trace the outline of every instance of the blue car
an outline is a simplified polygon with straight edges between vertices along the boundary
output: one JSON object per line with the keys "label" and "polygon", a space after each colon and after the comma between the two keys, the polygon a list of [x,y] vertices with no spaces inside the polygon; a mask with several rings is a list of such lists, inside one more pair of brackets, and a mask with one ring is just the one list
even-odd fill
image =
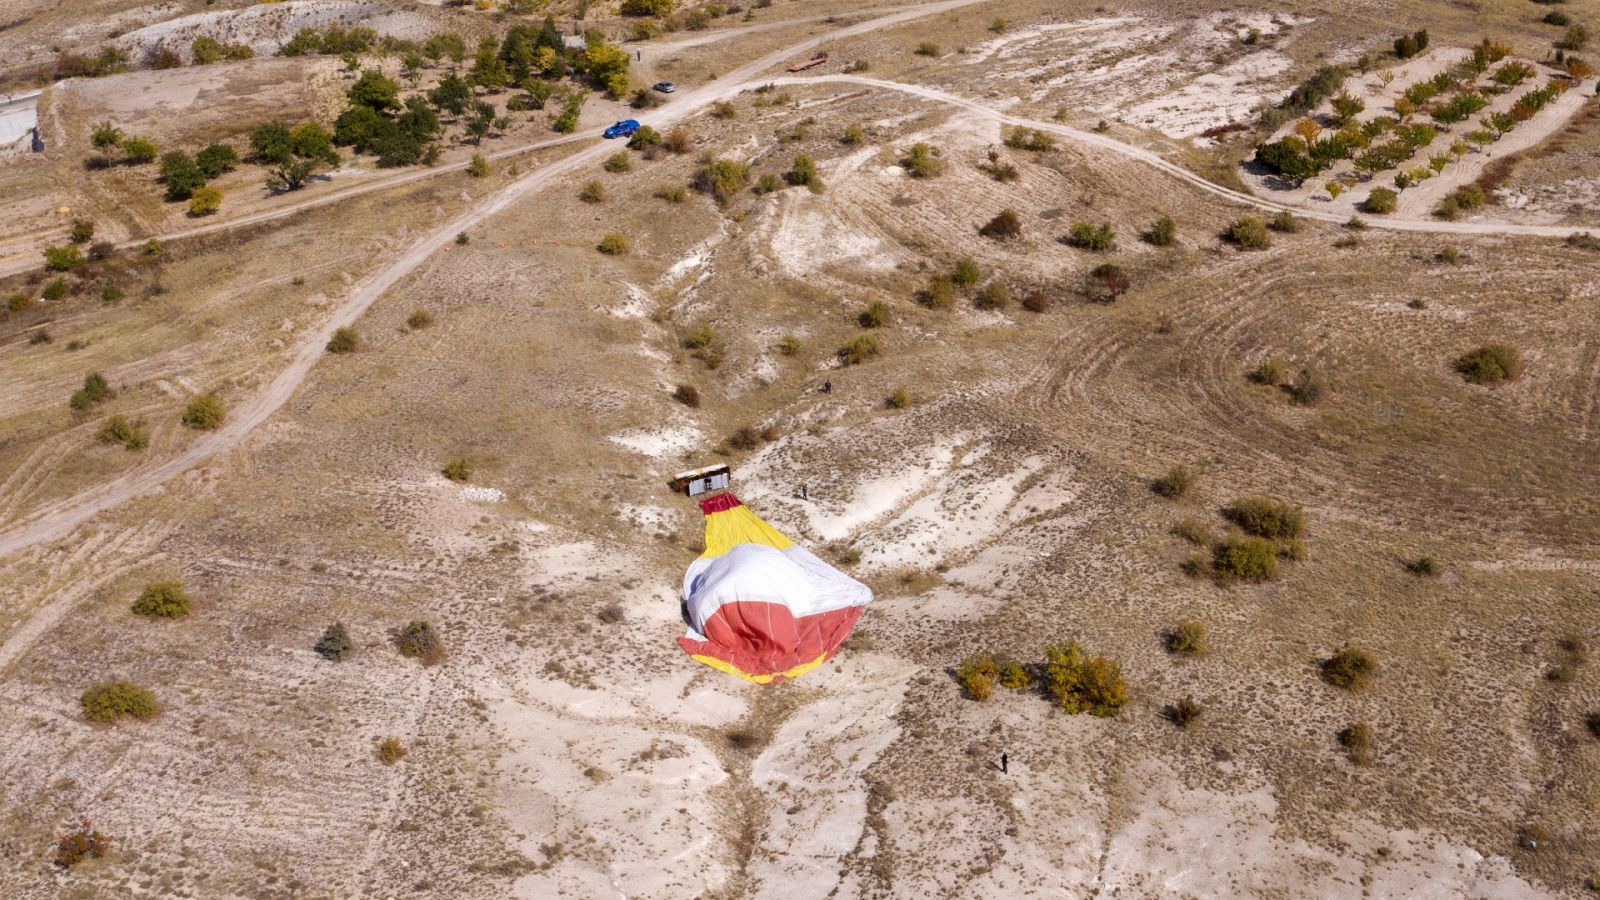
{"label": "blue car", "polygon": [[632,136],[640,127],[640,123],[635,120],[629,119],[617,122],[605,130],[603,134],[604,138],[609,139]]}

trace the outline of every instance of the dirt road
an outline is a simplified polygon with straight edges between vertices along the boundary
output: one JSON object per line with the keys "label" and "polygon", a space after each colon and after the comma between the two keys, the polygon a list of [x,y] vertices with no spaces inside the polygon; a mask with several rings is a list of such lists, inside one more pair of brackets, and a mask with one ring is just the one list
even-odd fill
{"label": "dirt road", "polygon": [[[307,332],[295,349],[291,362],[263,391],[230,411],[228,420],[220,429],[206,434],[177,456],[146,468],[135,469],[108,483],[50,505],[0,533],[0,559],[63,536],[98,514],[158,488],[168,480],[239,443],[286,402],[324,352],[327,341],[336,329],[354,324],[379,297],[456,236],[496,214],[529,193],[574,170],[594,164],[617,148],[614,144],[602,141],[573,155],[529,173],[414,242],[387,265],[356,283],[321,327]],[[642,122],[661,129],[703,107],[745,91],[761,73],[825,42],[966,6],[983,0],[946,0],[904,9],[799,42],[745,64],[706,86],[681,93],[677,102],[639,117]],[[289,215],[304,207],[262,215]],[[405,177],[428,177],[433,172],[418,172]]]}
{"label": "dirt road", "polygon": [[[1099,148],[1141,162],[1209,193],[1238,204],[1273,212],[1287,210],[1304,218],[1334,223],[1347,222],[1348,216],[1292,204],[1280,203],[1219,185],[1152,152],[1107,136],[1048,121],[1029,119],[1006,114],[964,97],[929,87],[866,77],[839,74],[804,77],[785,77],[770,79],[770,83],[781,85],[800,85],[822,81],[850,83],[899,92],[958,107],[1006,124],[1031,128],[1061,136],[1082,144]],[[1563,238],[1585,229],[1572,226],[1455,222],[1447,221],[1387,219],[1379,217],[1364,217],[1369,227],[1400,231],[1448,234],[1497,235],[1518,235]]]}

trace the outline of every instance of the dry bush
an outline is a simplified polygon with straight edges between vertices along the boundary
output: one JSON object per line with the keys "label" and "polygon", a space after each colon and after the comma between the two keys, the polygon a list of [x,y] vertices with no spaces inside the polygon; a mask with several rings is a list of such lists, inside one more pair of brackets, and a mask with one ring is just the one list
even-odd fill
{"label": "dry bush", "polygon": [[456,482],[466,482],[470,480],[472,473],[472,466],[469,460],[463,457],[455,457],[448,461],[441,469],[442,474],[450,480]]}
{"label": "dry bush", "polygon": [[65,870],[88,858],[103,858],[110,847],[110,839],[93,827],[89,819],[83,818],[79,822],[76,829],[58,839],[54,860],[55,865]]}
{"label": "dry bush", "polygon": [[1170,246],[1175,243],[1176,235],[1176,223],[1172,218],[1164,216],[1152,224],[1151,228],[1142,235],[1142,239],[1153,246]]}
{"label": "dry bush", "polygon": [[996,310],[1005,308],[1011,302],[1012,296],[1008,285],[1002,281],[997,279],[990,282],[977,292],[973,299],[974,307],[981,310]]}
{"label": "dry bush", "polygon": [[601,609],[596,616],[603,622],[609,624],[619,624],[626,620],[626,612],[623,606],[617,603],[611,603]]}
{"label": "dry bush", "polygon": [[1179,499],[1187,495],[1193,487],[1196,481],[1196,476],[1188,466],[1183,464],[1176,464],[1170,468],[1166,474],[1154,480],[1151,484],[1152,490],[1159,495],[1171,499]]}
{"label": "dry bush", "polygon": [[432,324],[434,320],[434,316],[429,310],[422,308],[417,308],[408,317],[406,321],[407,326],[415,331],[426,327]]}
{"label": "dry bush", "polygon": [[891,409],[903,409],[909,407],[913,401],[909,390],[903,386],[899,386],[892,391],[885,399],[885,407]]}
{"label": "dry bush", "polygon": [[1230,224],[1223,236],[1230,242],[1244,250],[1259,250],[1268,248],[1271,244],[1270,235],[1266,226],[1260,219],[1253,216],[1244,216]]}
{"label": "dry bush", "polygon": [[838,358],[846,365],[855,365],[860,364],[871,358],[878,356],[881,352],[881,347],[876,338],[870,335],[863,334],[857,336],[838,351]]}
{"label": "dry bush", "polygon": [[226,409],[222,401],[212,393],[195,398],[189,403],[182,416],[181,421],[184,426],[198,430],[212,430],[220,426],[225,419]]}
{"label": "dry bush", "polygon": [[1034,681],[1033,675],[1026,666],[1014,660],[1006,660],[1001,662],[999,670],[999,681],[1000,685],[1013,690],[1021,690],[1031,687]]}
{"label": "dry bush", "polygon": [[597,180],[591,180],[585,184],[579,193],[579,199],[586,203],[597,204],[605,200],[606,193],[604,184]]}
{"label": "dry bush", "polygon": [[1045,647],[1044,687],[1047,693],[1068,713],[1075,714],[1084,712],[1103,717],[1114,716],[1127,700],[1126,683],[1118,663],[1105,657],[1088,655],[1076,640]]}
{"label": "dry bush", "polygon": [[1010,240],[1019,239],[1022,235],[1022,223],[1019,215],[1013,210],[1008,208],[1001,211],[978,229],[978,233],[982,236],[1000,240]]}
{"label": "dry bush", "polygon": [[1277,386],[1282,383],[1285,373],[1285,365],[1282,360],[1275,358],[1267,358],[1246,376],[1258,385]]}
{"label": "dry bush", "polygon": [[1273,541],[1256,537],[1232,537],[1215,546],[1211,562],[1211,570],[1220,581],[1267,581],[1276,577],[1278,548]]}
{"label": "dry bush", "polygon": [[1171,533],[1193,544],[1203,546],[1210,544],[1212,539],[1212,534],[1203,522],[1192,517],[1185,517],[1172,526]]}
{"label": "dry bush", "polygon": [[337,354],[351,353],[358,349],[360,341],[359,333],[353,327],[339,327],[332,335],[326,345],[327,352]]}
{"label": "dry bush", "polygon": [[96,372],[86,376],[82,388],[75,392],[69,399],[69,406],[74,410],[84,410],[95,404],[106,401],[112,397],[113,393],[106,379],[100,373]]}
{"label": "dry bush", "polygon": [[1354,690],[1366,686],[1377,672],[1378,666],[1374,657],[1369,652],[1347,643],[1320,664],[1321,676],[1328,684],[1348,690]]}
{"label": "dry bush", "polygon": [[700,404],[700,393],[694,385],[684,384],[677,384],[674,389],[672,396],[674,400],[690,408],[697,408]]}
{"label": "dry bush", "polygon": [[1302,369],[1296,379],[1285,388],[1294,403],[1304,406],[1315,406],[1328,397],[1330,389],[1324,377],[1317,371],[1309,367]]}
{"label": "dry bush", "polygon": [[955,669],[956,680],[970,699],[982,701],[990,698],[1001,674],[999,664],[990,654],[966,657]]}
{"label": "dry bush", "polygon": [[131,605],[131,611],[136,614],[152,618],[173,618],[187,615],[190,610],[191,599],[179,581],[168,580],[148,584]]}
{"label": "dry bush", "polygon": [[1273,540],[1286,540],[1303,537],[1305,525],[1303,509],[1269,497],[1255,496],[1237,500],[1223,509],[1224,516],[1249,534]]}
{"label": "dry bush", "polygon": [[402,759],[407,752],[398,738],[390,736],[383,739],[377,746],[375,750],[375,755],[378,760],[385,765],[393,765]]}
{"label": "dry bush", "polygon": [[404,656],[417,659],[425,665],[432,665],[442,661],[444,654],[444,647],[436,632],[428,621],[414,620],[396,632],[395,641],[398,650]]}
{"label": "dry bush", "polygon": [[1394,212],[1397,206],[1398,195],[1391,189],[1380,187],[1373,189],[1361,204],[1361,209],[1365,212],[1375,214],[1386,214]]}
{"label": "dry bush", "polygon": [[1520,378],[1524,371],[1524,364],[1519,353],[1515,348],[1499,343],[1488,343],[1459,357],[1454,363],[1454,367],[1468,382],[1476,384],[1496,384]]}
{"label": "dry bush", "polygon": [[631,251],[631,245],[627,237],[619,233],[613,232],[604,235],[595,248],[600,252],[607,255],[624,255]]}
{"label": "dry bush", "polygon": [[948,307],[954,302],[955,294],[955,289],[950,279],[943,277],[935,277],[930,279],[927,287],[917,292],[915,299],[918,304],[931,309],[940,309]]}
{"label": "dry bush", "polygon": [[900,164],[912,177],[921,178],[935,177],[943,172],[945,167],[943,160],[938,158],[937,153],[931,145],[919,141],[911,147],[905,157],[901,159]]}
{"label": "dry bush", "polygon": [[1425,555],[1414,560],[1406,561],[1405,566],[1408,572],[1421,577],[1433,577],[1442,573],[1442,566],[1433,556]]}
{"label": "dry bush", "polygon": [[731,434],[727,440],[728,445],[735,450],[748,451],[759,448],[763,442],[762,433],[751,426],[743,426]]}
{"label": "dry bush", "polygon": [[1065,243],[1075,247],[1095,252],[1102,252],[1114,249],[1116,245],[1115,230],[1109,222],[1096,226],[1088,222],[1076,222],[1070,228]]}
{"label": "dry bush", "polygon": [[877,328],[888,324],[891,319],[891,310],[883,301],[874,301],[862,312],[858,316],[858,323],[864,328]]}
{"label": "dry bush", "polygon": [[1371,764],[1375,747],[1371,726],[1364,722],[1356,722],[1341,730],[1338,735],[1339,743],[1345,750],[1352,763],[1359,765]]}
{"label": "dry bush", "polygon": [[109,444],[119,444],[131,451],[143,450],[148,444],[148,435],[143,429],[131,423],[121,414],[109,417],[97,435],[99,441]]}
{"label": "dry bush", "polygon": [[1170,653],[1182,656],[1196,656],[1204,654],[1207,649],[1207,635],[1205,626],[1198,621],[1183,621],[1164,635],[1165,649]]}
{"label": "dry bush", "polygon": [[111,723],[125,717],[148,719],[156,714],[157,706],[153,694],[134,683],[124,680],[97,683],[85,690],[80,699],[82,711],[87,720],[98,723]]}
{"label": "dry bush", "polygon": [[1185,697],[1163,706],[1162,716],[1180,728],[1186,729],[1199,723],[1203,715],[1203,707],[1191,698]]}

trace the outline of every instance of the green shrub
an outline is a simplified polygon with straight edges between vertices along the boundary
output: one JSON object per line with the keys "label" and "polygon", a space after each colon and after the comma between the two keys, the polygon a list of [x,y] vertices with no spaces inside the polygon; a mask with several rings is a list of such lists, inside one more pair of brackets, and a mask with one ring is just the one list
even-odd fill
{"label": "green shrub", "polygon": [[1000,685],[1013,690],[1021,690],[1030,687],[1033,683],[1033,675],[1025,666],[1015,660],[1007,660],[1000,663],[998,681]]}
{"label": "green shrub", "polygon": [[197,430],[212,430],[221,425],[225,418],[226,408],[222,401],[213,394],[206,394],[192,399],[181,418],[182,425]]}
{"label": "green shrub", "polygon": [[450,480],[456,482],[466,482],[470,480],[472,473],[472,466],[469,460],[463,457],[455,457],[450,460],[442,467],[441,472]]}
{"label": "green shrub", "polygon": [[1267,497],[1255,496],[1237,500],[1223,509],[1224,516],[1250,535],[1274,540],[1288,540],[1304,536],[1304,514],[1301,508]]}
{"label": "green shrub", "polygon": [[96,683],[83,692],[81,699],[82,712],[87,720],[98,723],[111,723],[125,717],[147,719],[155,715],[157,707],[153,694],[133,683],[125,680]]}
{"label": "green shrub", "polygon": [[892,391],[885,399],[885,406],[890,409],[903,409],[909,407],[912,402],[912,398],[907,388],[903,386],[899,386]]}
{"label": "green shrub", "polygon": [[1222,581],[1267,581],[1276,577],[1278,548],[1273,541],[1256,537],[1231,537],[1215,546],[1211,563],[1214,574]]}
{"label": "green shrub", "polygon": [[661,144],[663,139],[661,134],[655,129],[647,125],[642,125],[630,138],[627,145],[629,149],[640,151],[647,151]]}
{"label": "green shrub", "polygon": [[188,209],[191,216],[200,217],[212,214],[220,209],[224,198],[222,191],[216,188],[208,186],[202,186],[194,190],[189,199]]}
{"label": "green shrub", "polygon": [[75,830],[58,839],[54,861],[57,867],[67,869],[87,858],[102,858],[110,847],[110,839],[94,828],[89,819],[83,818]]}
{"label": "green shrub", "polygon": [[1372,762],[1374,741],[1371,727],[1366,722],[1356,722],[1341,730],[1338,735],[1339,743],[1346,751],[1351,762],[1361,766]]}
{"label": "green shrub", "polygon": [[716,341],[717,335],[714,329],[709,325],[703,324],[690,329],[683,340],[684,347],[691,349],[702,349],[711,345]]}
{"label": "green shrub", "polygon": [[190,610],[191,599],[180,582],[168,580],[149,584],[142,591],[131,606],[131,611],[136,614],[152,618],[173,618],[187,615]]}
{"label": "green shrub", "polygon": [[860,125],[850,125],[844,130],[839,139],[840,143],[849,146],[860,145],[865,139],[864,131]]}
{"label": "green shrub", "polygon": [[858,321],[862,328],[876,328],[889,324],[891,317],[889,306],[881,301],[873,301],[858,317]]}
{"label": "green shrub", "polygon": [[7,300],[6,307],[9,312],[20,312],[25,310],[32,306],[33,302],[31,298],[25,294],[19,293],[13,295]]}
{"label": "green shrub", "polygon": [[1171,499],[1178,499],[1188,494],[1197,479],[1191,469],[1183,464],[1176,464],[1170,468],[1165,475],[1154,480],[1151,486],[1153,491],[1159,495]]}
{"label": "green shrub", "polygon": [[624,151],[619,151],[606,158],[603,164],[605,171],[612,173],[624,173],[632,170],[632,158]]}
{"label": "green shrub", "polygon": [[860,364],[880,354],[881,348],[876,338],[870,335],[862,334],[853,339],[838,351],[838,356],[845,365],[853,365]]}
{"label": "green shrub", "polygon": [[1520,354],[1515,348],[1499,343],[1488,343],[1459,357],[1453,365],[1466,381],[1476,384],[1496,384],[1517,379],[1523,374],[1524,366]]}
{"label": "green shrub", "polygon": [[901,159],[900,164],[912,177],[921,178],[935,177],[944,171],[944,161],[938,158],[933,147],[925,142],[918,142],[911,147],[906,156]]}
{"label": "green shrub", "polygon": [[1348,690],[1353,690],[1361,688],[1368,684],[1377,671],[1378,666],[1374,657],[1366,651],[1347,643],[1320,664],[1322,678],[1331,685]]}
{"label": "green shrub", "polygon": [[84,263],[85,259],[80,249],[75,245],[69,244],[60,246],[47,247],[43,253],[48,268],[53,271],[69,271],[76,268]]}
{"label": "green shrub", "polygon": [[420,660],[425,665],[431,665],[441,661],[444,655],[443,645],[435,631],[427,621],[415,620],[400,629],[396,636],[396,647],[403,656]]}
{"label": "green shrub", "polygon": [[973,299],[974,307],[981,310],[996,310],[1004,308],[1011,302],[1012,296],[1008,285],[1003,281],[997,279],[990,282],[977,292]]}
{"label": "green shrub", "polygon": [[1102,223],[1099,227],[1087,222],[1077,222],[1071,226],[1066,243],[1076,247],[1096,252],[1102,252],[1114,249],[1116,245],[1114,227],[1109,223]]}
{"label": "green shrub", "polygon": [[341,623],[336,622],[330,625],[324,632],[314,646],[314,650],[321,656],[332,661],[341,661],[347,658],[353,650],[353,645],[346,629]]}
{"label": "green shrub", "polygon": [[1185,697],[1165,705],[1162,710],[1162,716],[1179,728],[1186,729],[1199,723],[1203,715],[1203,707],[1191,698]]}
{"label": "green shrub", "polygon": [[1153,223],[1148,231],[1144,233],[1143,238],[1147,243],[1156,246],[1170,246],[1175,243],[1176,233],[1176,223],[1172,218],[1164,216]]}
{"label": "green shrub", "polygon": [[791,169],[782,176],[788,184],[795,186],[805,186],[815,192],[823,190],[823,183],[818,173],[815,160],[807,154],[797,154],[794,158]]}
{"label": "green shrub", "polygon": [[1190,620],[1182,622],[1164,635],[1164,642],[1167,652],[1182,656],[1196,656],[1204,654],[1207,649],[1207,634],[1205,626],[1199,622]]}
{"label": "green shrub", "polygon": [[48,301],[57,301],[63,299],[69,292],[70,286],[66,280],[60,277],[51,280],[41,292],[41,297]]}
{"label": "green shrub", "polygon": [[986,654],[966,657],[955,669],[956,680],[970,699],[981,701],[989,699],[1000,676],[1000,668],[998,662],[991,656]]}
{"label": "green shrub", "polygon": [[692,183],[696,190],[710,195],[720,204],[725,204],[735,196],[749,184],[750,174],[748,165],[734,160],[718,158],[712,160],[696,171]]}
{"label": "green shrub", "polygon": [[1361,204],[1361,209],[1366,212],[1374,214],[1385,214],[1394,212],[1397,207],[1398,196],[1395,191],[1387,188],[1379,187],[1373,189]]}
{"label": "green shrub", "polygon": [[101,442],[109,444],[119,444],[130,450],[142,450],[148,445],[148,437],[144,430],[132,424],[123,415],[114,415],[107,419],[97,436]]}
{"label": "green shrub", "polygon": [[70,227],[69,238],[72,243],[81,244],[89,242],[95,233],[95,224],[92,220],[79,218],[73,220]]}
{"label": "green shrub", "polygon": [[1103,717],[1113,716],[1127,701],[1126,684],[1118,663],[1102,656],[1088,656],[1080,644],[1075,641],[1045,647],[1044,687],[1046,691],[1067,713],[1076,714],[1084,712]]}
{"label": "green shrub", "polygon": [[624,255],[630,251],[631,246],[627,237],[619,233],[612,232],[604,235],[596,246],[597,251],[607,255]]}
{"label": "green shrub", "polygon": [[239,162],[239,158],[235,150],[231,146],[224,144],[213,144],[204,148],[196,154],[195,162],[202,172],[208,179],[217,177],[235,168]]}
{"label": "green shrub", "polygon": [[326,352],[340,354],[353,352],[358,348],[360,339],[358,333],[354,328],[346,326],[336,329],[326,345]]}
{"label": "green shrub", "polygon": [[1273,218],[1270,224],[1270,229],[1283,233],[1297,233],[1301,227],[1299,220],[1288,210],[1280,210]]}
{"label": "green shrub", "polygon": [[97,372],[86,376],[82,388],[75,392],[69,400],[70,407],[74,410],[84,410],[95,404],[108,400],[112,395],[112,391],[103,375]]}
{"label": "green shrub", "polygon": [[402,759],[407,752],[398,738],[390,736],[383,739],[377,746],[375,753],[376,758],[385,765],[393,765]]}
{"label": "green shrub", "polygon": [[1240,248],[1247,250],[1258,250],[1270,247],[1271,241],[1267,227],[1260,219],[1253,216],[1243,216],[1230,224],[1224,234],[1226,239]]}
{"label": "green shrub", "polygon": [[962,257],[956,261],[949,279],[950,283],[959,287],[966,288],[976,285],[982,279],[982,274],[975,261],[967,257]]}

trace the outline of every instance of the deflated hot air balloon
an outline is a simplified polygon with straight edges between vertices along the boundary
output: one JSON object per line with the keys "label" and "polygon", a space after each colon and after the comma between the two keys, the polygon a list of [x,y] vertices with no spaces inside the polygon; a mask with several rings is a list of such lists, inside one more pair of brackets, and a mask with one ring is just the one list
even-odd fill
{"label": "deflated hot air balloon", "polygon": [[732,495],[723,493],[699,501],[706,518],[705,552],[690,565],[684,578],[683,613],[689,631],[678,642],[691,657],[710,666],[764,684],[798,676],[831,659],[871,599],[871,589],[829,565],[761,520]]}

